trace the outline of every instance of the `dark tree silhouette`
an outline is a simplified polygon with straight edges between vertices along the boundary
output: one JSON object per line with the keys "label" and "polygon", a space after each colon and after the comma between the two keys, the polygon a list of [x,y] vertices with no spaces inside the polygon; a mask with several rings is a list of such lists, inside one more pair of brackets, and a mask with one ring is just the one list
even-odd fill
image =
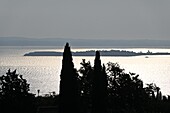
{"label": "dark tree silhouette", "polygon": [[109,93],[109,97],[111,110],[115,112],[130,113],[143,113],[146,100],[145,102],[146,95],[145,91],[143,87],[143,83],[138,77],[139,75],[134,74],[136,73],[129,73],[129,74],[124,72],[124,69],[121,69],[119,65],[120,64],[108,62],[107,70],[109,81],[109,89],[108,87]]}
{"label": "dark tree silhouette", "polygon": [[35,109],[33,103],[34,99],[34,95],[30,93],[29,92],[29,84],[28,84],[26,79],[23,79],[22,75],[16,74],[16,70],[15,70],[12,72],[11,73],[10,68],[6,74],[7,75],[4,75],[0,76],[0,94],[1,108],[3,109],[0,109],[1,113],[3,110],[3,113],[11,113],[11,110],[14,113],[27,113],[31,112],[34,113],[35,111]]}
{"label": "dark tree silhouette", "polygon": [[63,57],[63,63],[61,73],[60,87],[60,91],[59,98],[60,96],[59,109],[60,113],[68,113],[72,112],[77,113],[108,113],[106,112],[113,113],[146,113],[144,112],[161,113],[159,112],[167,113],[169,110],[168,105],[169,105],[167,97],[162,97],[159,87],[154,86],[153,84],[149,84],[147,88],[143,86],[143,81],[138,78],[140,76],[133,73],[125,73],[124,69],[120,68],[119,64],[109,62],[105,68],[105,65],[101,66],[100,53],[96,50],[96,55],[94,63],[94,67],[91,66],[90,62],[86,62],[84,58],[81,63],[82,67],[78,70],[81,74],[80,76],[76,70],[72,61],[72,57],[70,49],[69,44],[67,43],[64,50]]}
{"label": "dark tree silhouette", "polygon": [[[79,90],[81,97],[81,108],[83,112],[81,113],[103,113],[101,112],[107,109],[108,110],[104,112],[115,113],[160,113],[160,112],[164,113],[168,113],[170,108],[168,107],[170,104],[168,99],[164,96],[162,97],[160,90],[161,89],[154,84],[149,84],[148,83],[146,87],[143,86],[143,81],[139,79],[139,75],[138,75],[134,73],[125,73],[125,70],[120,68],[119,64],[115,63],[109,62],[105,68],[104,64],[102,68],[101,64],[100,57],[101,56],[97,56],[95,60],[95,65],[93,68],[90,63],[91,62],[86,62],[84,58],[81,63],[82,66],[79,70],[80,74],[79,76],[80,90]],[[99,70],[95,72],[95,69],[99,69]]]}
{"label": "dark tree silhouette", "polygon": [[107,77],[105,71],[105,66],[103,71],[102,69],[100,57],[100,55],[99,51],[96,51],[96,55],[94,63],[94,76],[92,82],[92,113],[106,113],[107,111],[106,107],[107,93]]}
{"label": "dark tree silhouette", "polygon": [[92,105],[91,101],[92,95],[91,96],[92,92],[91,94],[92,90],[92,82],[93,74],[94,70],[89,61],[87,63],[85,60],[84,58],[81,63],[80,62],[81,66],[79,70],[80,74],[79,79],[79,90],[81,98],[81,112],[83,113],[87,113],[91,112],[91,103]]}
{"label": "dark tree silhouette", "polygon": [[70,48],[68,43],[67,43],[64,49],[62,64],[62,68],[60,78],[60,91],[59,93],[60,99],[59,112],[62,113],[76,113],[80,110],[77,109],[79,108],[78,105],[78,101],[79,97],[78,92],[78,86],[77,82],[78,74],[75,68],[74,69],[74,65],[72,61],[72,56]]}
{"label": "dark tree silhouette", "polygon": [[147,99],[148,103],[148,111],[156,112],[157,113],[161,112],[165,113],[169,113],[166,111],[169,111],[170,109],[166,104],[167,104],[166,101],[165,97],[164,96],[164,100],[162,94],[159,87],[156,86],[156,84],[152,83],[149,84],[145,84],[148,86],[145,87],[145,91],[148,97]]}
{"label": "dark tree silhouette", "polygon": [[151,83],[149,84],[145,84],[148,86],[144,88],[146,89],[145,90],[148,96],[153,99],[160,100],[161,100],[162,96],[161,91],[160,93],[160,88],[155,85],[157,84]]}
{"label": "dark tree silhouette", "polygon": [[89,97],[91,94],[92,82],[93,74],[94,70],[89,61],[87,63],[85,60],[84,58],[80,64],[82,65],[79,70],[80,74],[83,74],[80,76],[79,77],[80,88],[81,96],[85,97]]}

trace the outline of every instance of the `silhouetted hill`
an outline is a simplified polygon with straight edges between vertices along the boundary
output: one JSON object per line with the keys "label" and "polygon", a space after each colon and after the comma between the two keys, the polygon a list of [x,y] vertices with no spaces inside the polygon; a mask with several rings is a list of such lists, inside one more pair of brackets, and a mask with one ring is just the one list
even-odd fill
{"label": "silhouetted hill", "polygon": [[[140,53],[142,52],[138,53],[132,51],[116,50],[105,51],[107,50],[102,50],[100,51],[99,51],[102,57],[103,56],[132,56],[147,55],[170,55],[170,53],[165,53],[167,52],[161,53],[160,52],[154,53],[150,52],[144,53]],[[32,52],[24,54],[24,56],[62,56],[63,54],[62,52],[58,52],[42,51],[35,51],[37,52]],[[92,50],[88,51],[84,51],[72,52],[72,55],[75,56],[94,56],[95,54],[95,50]]]}
{"label": "silhouetted hill", "polygon": [[103,39],[82,39],[64,38],[35,38],[17,37],[0,37],[0,46],[62,46],[67,42],[71,43],[73,47],[74,46],[76,46],[85,47],[83,46],[90,47],[102,47],[100,46],[107,47],[160,47],[169,48],[170,46],[170,40],[145,40],[147,39],[139,40],[130,40],[132,39],[126,40],[121,40]]}

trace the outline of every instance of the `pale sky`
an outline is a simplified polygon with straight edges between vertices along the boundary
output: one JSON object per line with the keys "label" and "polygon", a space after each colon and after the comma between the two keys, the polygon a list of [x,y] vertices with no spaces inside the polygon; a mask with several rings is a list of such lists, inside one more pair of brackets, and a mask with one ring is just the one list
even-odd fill
{"label": "pale sky", "polygon": [[170,39],[170,0],[0,0],[0,37],[14,37],[49,38],[73,38],[77,39],[88,38],[96,39],[100,38],[109,39]]}

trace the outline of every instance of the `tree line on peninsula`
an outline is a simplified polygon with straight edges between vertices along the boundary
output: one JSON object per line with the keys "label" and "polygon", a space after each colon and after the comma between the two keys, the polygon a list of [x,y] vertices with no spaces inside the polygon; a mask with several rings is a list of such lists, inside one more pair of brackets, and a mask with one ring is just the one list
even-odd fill
{"label": "tree line on peninsula", "polygon": [[[149,55],[170,55],[170,53],[166,52],[159,52],[153,53],[148,50],[149,51],[145,53],[141,52],[137,52],[122,50],[97,50],[100,52],[101,56],[134,56]],[[45,51],[37,51],[33,52],[25,53],[24,56],[61,56],[64,54],[61,52]],[[87,51],[80,51],[72,52],[72,56],[94,56],[96,51],[94,50],[89,50]]]}
{"label": "tree line on peninsula", "polygon": [[95,52],[94,66],[92,66],[90,62],[83,59],[82,60],[80,69],[78,70],[74,68],[74,64],[72,58],[72,53],[68,42],[65,46],[63,54],[61,74],[60,75],[60,89],[58,95],[52,95],[48,97],[44,97],[39,95],[37,96],[29,92],[29,85],[22,75],[17,74],[15,70],[11,72],[9,68],[8,72],[4,75],[0,76],[0,111],[3,111],[3,113],[36,113],[45,112],[49,113],[53,112],[60,113],[168,113],[170,110],[170,97],[164,96],[162,94],[159,87],[152,83],[148,84],[144,87],[143,80],[139,79],[139,75],[130,72],[126,74],[124,70],[120,68],[119,64],[115,63],[109,62],[105,65],[101,63],[100,56],[100,52],[98,51]]}

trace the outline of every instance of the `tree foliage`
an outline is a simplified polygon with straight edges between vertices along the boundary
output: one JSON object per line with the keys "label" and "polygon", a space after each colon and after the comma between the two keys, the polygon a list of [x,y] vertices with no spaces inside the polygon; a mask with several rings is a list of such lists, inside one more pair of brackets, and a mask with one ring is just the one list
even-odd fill
{"label": "tree foliage", "polygon": [[67,43],[64,49],[63,56],[62,64],[62,68],[60,78],[60,93],[59,91],[60,101],[59,112],[62,113],[68,113],[72,112],[77,113],[79,111],[77,107],[78,105],[78,83],[77,78],[78,80],[78,75],[77,71],[74,67],[74,65],[72,61],[72,56],[70,48],[68,43]]}
{"label": "tree foliage", "polygon": [[[105,100],[107,108],[107,110],[114,112],[130,112],[128,113],[135,112],[143,112],[144,110],[144,106],[146,102],[146,94],[145,89],[143,86],[143,82],[138,77],[140,76],[133,73],[125,73],[124,69],[121,69],[118,63],[113,63],[111,62],[107,63],[106,68],[103,64],[100,69],[101,69],[97,75],[95,75],[95,68],[91,66],[90,61],[86,62],[84,58],[81,63],[82,66],[79,70],[80,73],[79,80],[81,84],[80,86],[81,96],[87,99],[89,101],[86,101],[86,106],[88,106],[93,105],[92,101],[94,101],[93,95],[98,99],[97,103],[101,98],[106,98],[103,94],[104,91],[107,99]],[[104,86],[104,84],[106,85],[106,89],[107,91],[102,90],[102,87],[99,86]],[[100,79],[97,77],[103,77],[99,75],[104,75],[106,76],[105,80],[104,78]],[[97,82],[97,91],[93,89],[94,85],[96,85]],[[101,105],[99,109],[105,107],[105,105]],[[92,106],[91,108],[87,107],[92,110]],[[95,84],[92,83],[95,82]],[[140,103],[137,102],[141,101],[140,102]],[[96,76],[97,78],[94,77]]]}
{"label": "tree foliage", "polygon": [[[120,68],[119,64],[115,63],[108,62],[110,63],[107,63],[107,67],[108,83],[109,98],[110,102],[109,105],[113,111],[120,111],[121,108],[121,112],[130,112],[128,113],[135,112],[143,112],[143,110],[142,106],[144,106],[145,100],[145,94],[143,86],[143,82],[138,77],[140,76],[133,73],[126,73],[123,71],[125,70]],[[141,101],[140,102],[140,103],[137,102]]]}
{"label": "tree foliage", "polygon": [[15,70],[11,72],[10,70],[10,68],[6,74],[7,75],[4,75],[0,76],[0,102],[2,109],[0,110],[4,112],[2,113],[8,113],[12,110],[15,113],[27,113],[31,112],[34,113],[35,111],[33,102],[34,100],[34,95],[30,93],[29,92],[29,84],[28,84],[26,79],[23,78],[23,76],[16,73],[16,70]]}
{"label": "tree foliage", "polygon": [[99,51],[96,51],[96,54],[94,62],[94,76],[92,80],[92,113],[107,113],[106,103],[108,102],[106,102],[107,96],[107,76],[105,72],[105,69],[104,71],[101,64],[100,55]]}
{"label": "tree foliage", "polygon": [[0,78],[0,84],[1,86],[0,91],[2,96],[18,96],[23,95],[21,96],[26,96],[30,93],[27,91],[31,90],[29,88],[29,84],[28,84],[26,79],[23,79],[23,76],[18,74],[16,74],[16,70],[15,69],[12,73],[10,70],[10,68],[7,73],[5,74],[7,75],[2,75]]}

